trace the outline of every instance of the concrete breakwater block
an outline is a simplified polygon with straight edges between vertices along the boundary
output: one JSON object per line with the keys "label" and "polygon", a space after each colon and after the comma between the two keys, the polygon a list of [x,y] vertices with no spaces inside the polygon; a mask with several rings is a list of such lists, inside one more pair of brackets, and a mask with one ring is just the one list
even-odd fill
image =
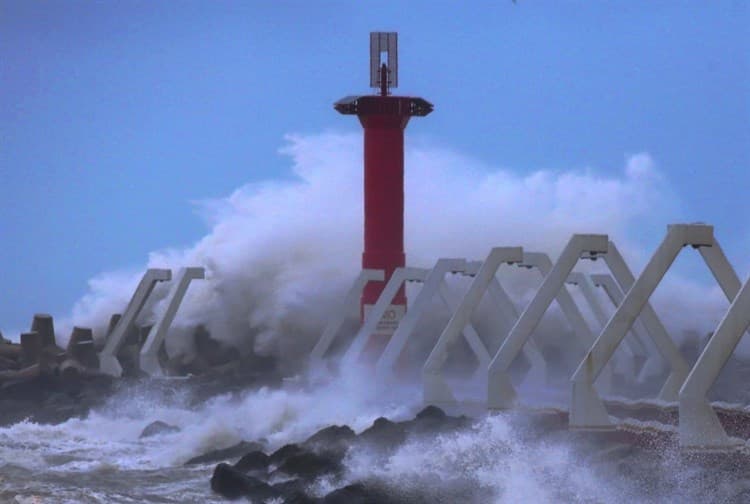
{"label": "concrete breakwater block", "polygon": [[36,332],[40,335],[42,347],[51,346],[55,346],[56,344],[54,329],[53,317],[48,314],[35,314],[33,318],[31,329],[32,332]]}
{"label": "concrete breakwater block", "polygon": [[98,369],[99,364],[96,350],[94,346],[93,332],[91,328],[87,328],[75,326],[71,334],[66,351],[68,358],[73,359],[86,368]]}
{"label": "concrete breakwater block", "polygon": [[38,363],[40,358],[42,346],[42,338],[39,332],[35,331],[20,334],[21,350],[21,361],[23,365],[28,366]]}

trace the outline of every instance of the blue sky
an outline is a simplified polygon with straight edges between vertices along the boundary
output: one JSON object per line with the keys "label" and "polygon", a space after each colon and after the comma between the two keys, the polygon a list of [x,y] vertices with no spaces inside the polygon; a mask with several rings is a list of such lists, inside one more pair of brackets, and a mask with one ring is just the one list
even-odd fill
{"label": "blue sky", "polygon": [[400,93],[421,95],[436,105],[432,116],[412,122],[408,136],[441,145],[490,164],[525,174],[541,169],[560,170],[588,167],[605,176],[619,172],[627,155],[648,151],[680,201],[680,217],[714,223],[729,255],[736,258],[750,250],[747,216],[750,212],[750,8],[746,2],[560,1],[426,2],[174,2],[132,1],[110,2],[0,0],[0,327],[25,327],[34,312],[66,313],[87,288],[86,280],[103,271],[143,265],[149,251],[193,243],[206,233],[206,224],[194,214],[193,201],[226,195],[249,181],[291,178],[289,159],[278,154],[287,133],[358,132],[358,122],[334,113],[331,104],[344,95],[368,92],[368,32],[376,29],[400,32]]}

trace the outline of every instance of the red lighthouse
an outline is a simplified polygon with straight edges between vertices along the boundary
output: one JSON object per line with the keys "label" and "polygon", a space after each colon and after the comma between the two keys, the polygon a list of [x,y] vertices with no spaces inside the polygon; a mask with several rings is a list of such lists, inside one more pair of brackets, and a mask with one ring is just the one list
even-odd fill
{"label": "red lighthouse", "polygon": [[[364,129],[364,249],[362,257],[362,268],[385,270],[385,282],[371,282],[365,287],[361,300],[361,316],[363,320],[369,308],[374,305],[394,270],[405,265],[404,238],[404,131],[411,116],[427,116],[433,109],[433,105],[422,98],[390,95],[390,89],[398,86],[397,41],[397,32],[375,32],[370,34],[370,86],[379,90],[378,95],[351,96],[341,99],[333,107],[342,114],[357,115]],[[393,331],[393,322],[401,318],[406,310],[406,298],[403,285],[393,301],[389,315],[390,323],[379,325],[377,332],[384,345]]]}

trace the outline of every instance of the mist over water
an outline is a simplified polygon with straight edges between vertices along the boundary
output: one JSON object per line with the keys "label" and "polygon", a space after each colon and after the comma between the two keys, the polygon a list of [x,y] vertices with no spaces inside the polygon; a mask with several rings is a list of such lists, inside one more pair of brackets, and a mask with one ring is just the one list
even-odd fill
{"label": "mist over water", "polygon": [[[324,327],[328,313],[341,297],[359,270],[362,244],[362,196],[361,135],[326,133],[314,135],[289,135],[280,153],[290,160],[289,178],[245,185],[225,198],[196,202],[196,210],[209,226],[209,232],[192,246],[152,252],[144,267],[205,266],[207,280],[193,282],[177,315],[166,347],[174,353],[185,336],[179,330],[203,322],[214,337],[239,346],[243,351],[275,356],[295,369]],[[607,233],[614,239],[637,275],[652,251],[643,249],[644,233],[651,233],[658,242],[670,222],[679,221],[679,201],[647,152],[628,156],[616,176],[606,176],[588,167],[574,167],[567,171],[540,170],[521,175],[507,168],[490,166],[471,157],[418,140],[406,153],[405,224],[407,261],[411,266],[430,267],[439,256],[482,260],[493,246],[524,246],[526,250],[549,252],[553,260],[573,233]],[[655,295],[655,303],[667,306],[660,313],[677,336],[690,328],[703,334],[715,328],[726,302],[718,288],[671,273]],[[112,313],[123,310],[143,271],[114,271],[98,275],[89,282],[89,293],[76,303],[71,314],[58,324],[59,337],[64,343],[72,324],[95,327],[101,336]],[[161,310],[168,286],[160,284],[138,323],[153,321]],[[520,309],[528,299],[534,281],[526,280],[508,287],[517,298]],[[580,269],[603,268],[583,262]],[[676,314],[676,303],[685,308]]]}
{"label": "mist over water", "polygon": [[[195,207],[210,231],[192,246],[152,252],[143,267],[205,266],[206,280],[192,282],[166,343],[170,353],[186,350],[184,342],[196,324],[204,324],[215,338],[235,345],[243,352],[275,357],[286,377],[301,372],[308,353],[330,313],[359,270],[362,241],[361,135],[329,133],[314,135],[290,135],[280,152],[290,160],[289,178],[246,185],[225,198],[198,202]],[[419,384],[383,393],[365,377],[350,374],[315,387],[289,381],[282,390],[265,388],[220,396],[195,405],[186,393],[126,387],[87,417],[50,426],[24,422],[0,429],[0,497],[39,496],[46,502],[219,502],[208,486],[212,464],[183,467],[184,462],[209,450],[231,446],[240,441],[261,441],[268,450],[303,440],[324,426],[347,424],[359,433],[382,415],[394,420],[410,418],[422,408]],[[606,176],[584,166],[565,171],[542,170],[524,174],[492,166],[444,148],[420,142],[406,152],[406,243],[408,264],[429,268],[438,257],[484,258],[492,246],[519,246],[556,256],[573,233],[607,233],[615,240],[636,274],[652,252],[642,248],[641,229],[660,235],[679,213],[679,201],[647,152],[628,156],[616,176]],[[346,481],[379,478],[406,492],[415,487],[435,486],[449,502],[455,502],[455,488],[479,488],[483,502],[701,502],[714,491],[736,496],[737,478],[688,467],[672,455],[648,453],[625,445],[602,446],[566,431],[546,432],[525,424],[522,416],[507,414],[479,418],[471,428],[434,439],[409,441],[384,460],[363,450],[348,453]],[[675,337],[688,328],[703,334],[713,329],[727,303],[718,289],[672,274],[654,302]],[[58,342],[65,344],[71,325],[92,326],[100,338],[112,313],[123,310],[143,271],[115,271],[101,274],[89,281],[89,292],[58,325]],[[540,280],[536,276],[501,270],[501,278],[522,309]],[[138,323],[151,323],[162,310],[168,286],[160,285]],[[554,305],[539,331],[549,338],[559,337],[565,323]],[[179,432],[138,439],[143,427],[157,419],[179,427]],[[322,496],[335,486],[324,481],[310,490]],[[582,269],[601,268],[600,264],[583,264]]]}

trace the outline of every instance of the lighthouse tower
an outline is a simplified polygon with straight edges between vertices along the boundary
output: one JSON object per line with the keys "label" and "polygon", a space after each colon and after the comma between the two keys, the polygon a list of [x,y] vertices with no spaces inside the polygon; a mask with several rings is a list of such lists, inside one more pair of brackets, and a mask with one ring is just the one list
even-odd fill
{"label": "lighthouse tower", "polygon": [[[404,131],[411,116],[427,116],[433,109],[433,105],[422,98],[391,95],[391,89],[398,87],[397,32],[372,32],[370,36],[370,86],[376,89],[379,94],[345,97],[334,104],[334,108],[342,114],[357,116],[364,129],[364,250],[362,256],[362,269],[379,269],[385,271],[385,282],[370,282],[364,289],[361,300],[361,314],[362,321],[377,300],[395,269],[405,265],[404,238]],[[386,344],[406,310],[405,290],[402,285],[367,346],[377,352]]]}

